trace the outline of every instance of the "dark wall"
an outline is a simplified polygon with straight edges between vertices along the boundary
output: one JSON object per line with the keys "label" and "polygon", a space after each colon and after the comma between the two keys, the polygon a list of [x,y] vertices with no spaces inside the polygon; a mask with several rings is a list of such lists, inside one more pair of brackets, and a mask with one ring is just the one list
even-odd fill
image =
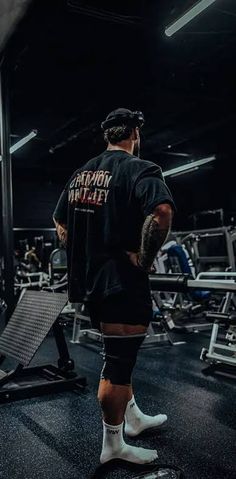
{"label": "dark wall", "polygon": [[[222,208],[225,211],[228,224],[230,224],[230,215],[236,211],[236,202],[235,177],[233,171],[233,158],[220,157],[214,164],[206,165],[195,172],[183,175],[173,178],[167,178],[166,181],[171,191],[175,201],[177,209],[174,220],[174,229],[191,229],[193,224],[191,216],[205,210]],[[49,228],[54,226],[52,220],[52,215],[61,192],[64,186],[75,169],[75,167],[69,170],[59,170],[55,161],[55,169],[44,171],[39,169],[31,170],[18,169],[13,171],[14,220],[14,226],[17,227]]]}
{"label": "dark wall", "polygon": [[37,174],[33,177],[24,177],[16,175],[13,176],[14,223],[14,227],[31,228],[50,228],[54,227],[52,219],[53,212],[63,187],[63,182],[53,182],[52,180],[45,177],[41,177]]}
{"label": "dark wall", "polygon": [[[223,209],[225,225],[230,225],[235,223],[236,219],[233,220],[232,217],[236,218],[236,198],[235,179],[233,174],[232,165],[228,158],[217,158],[217,162],[209,166],[204,166],[196,172],[184,175],[174,178],[169,178],[166,180],[174,198],[177,207],[177,211],[174,220],[174,229],[194,229],[193,215],[197,215],[203,211],[218,209]],[[216,227],[221,225],[215,224]],[[209,219],[209,222],[213,220]]]}

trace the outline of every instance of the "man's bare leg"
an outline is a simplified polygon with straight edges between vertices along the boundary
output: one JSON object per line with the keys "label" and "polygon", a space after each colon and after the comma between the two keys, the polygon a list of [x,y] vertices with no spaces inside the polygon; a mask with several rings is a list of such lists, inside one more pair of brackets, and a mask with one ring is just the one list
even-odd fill
{"label": "man's bare leg", "polygon": [[102,410],[103,415],[103,419],[106,424],[115,425],[119,425],[124,421],[124,417],[127,405],[127,403],[131,400],[132,396],[132,386],[127,386],[115,385],[110,382],[110,380],[101,380],[99,386],[98,393],[98,397]]}
{"label": "man's bare leg", "polygon": [[[108,424],[113,425],[117,425],[123,422],[127,404],[133,397],[132,385],[124,385],[126,386],[112,384],[109,380],[101,380],[99,385],[98,394],[98,398],[101,405],[104,421]],[[126,336],[140,334],[146,334],[147,328],[142,325],[132,326],[134,325],[112,324],[105,324],[101,323],[101,329],[103,334],[109,335]]]}

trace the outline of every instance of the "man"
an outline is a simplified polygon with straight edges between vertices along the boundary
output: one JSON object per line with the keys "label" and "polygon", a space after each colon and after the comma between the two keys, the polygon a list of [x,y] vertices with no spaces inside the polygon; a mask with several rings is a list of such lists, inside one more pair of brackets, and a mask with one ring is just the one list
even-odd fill
{"label": "man", "polygon": [[103,415],[103,445],[100,459],[102,464],[117,457],[138,464],[150,463],[157,458],[157,451],[142,448],[132,447],[125,442],[123,436],[123,424],[125,419],[125,435],[134,437],[144,430],[161,425],[167,419],[166,415],[148,416],[141,412],[134,400],[131,377],[138,351],[145,337],[149,323],[152,318],[152,303],[150,294],[148,274],[158,251],[166,239],[171,226],[173,202],[170,192],[164,182],[160,168],[156,164],[139,159],[140,139],[139,131],[144,122],[142,113],[120,108],[109,114],[102,124],[107,150],[89,162],[74,173],[61,196],[54,214],[54,220],[60,238],[67,242],[69,294],[70,301],[87,303],[93,327],[100,329],[103,335],[105,358],[98,393]]}

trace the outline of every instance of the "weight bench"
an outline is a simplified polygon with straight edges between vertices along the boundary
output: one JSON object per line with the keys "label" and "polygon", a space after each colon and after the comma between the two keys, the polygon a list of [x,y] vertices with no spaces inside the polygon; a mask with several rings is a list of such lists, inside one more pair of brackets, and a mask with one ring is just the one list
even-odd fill
{"label": "weight bench", "polygon": [[[63,293],[52,293],[41,291],[26,291],[21,300],[17,305],[15,310],[3,332],[0,337],[0,364],[3,365],[6,359],[9,358],[16,363],[12,370],[0,370],[0,403],[23,398],[81,388],[85,387],[86,383],[86,379],[78,376],[74,369],[74,361],[70,358],[63,330],[58,320],[59,315],[67,301],[67,295]],[[52,327],[59,355],[58,366],[47,364],[42,366],[28,367],[32,359]]]}

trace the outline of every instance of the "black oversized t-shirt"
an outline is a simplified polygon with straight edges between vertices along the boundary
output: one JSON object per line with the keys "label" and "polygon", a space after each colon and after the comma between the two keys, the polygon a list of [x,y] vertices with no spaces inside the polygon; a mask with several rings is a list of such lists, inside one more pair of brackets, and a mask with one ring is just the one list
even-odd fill
{"label": "black oversized t-shirt", "polygon": [[174,205],[172,197],[164,181],[160,168],[154,163],[142,160],[121,150],[107,150],[100,155],[90,161],[74,173],[67,185],[60,198],[53,216],[59,223],[66,224],[68,229],[67,255],[68,259],[68,276],[69,298],[71,302],[79,302],[85,300],[99,300],[117,292],[124,291],[140,299],[149,297],[149,286],[147,274],[131,264],[126,252],[138,252],[141,240],[141,231],[146,216],[151,213],[158,204],[167,203]]}

